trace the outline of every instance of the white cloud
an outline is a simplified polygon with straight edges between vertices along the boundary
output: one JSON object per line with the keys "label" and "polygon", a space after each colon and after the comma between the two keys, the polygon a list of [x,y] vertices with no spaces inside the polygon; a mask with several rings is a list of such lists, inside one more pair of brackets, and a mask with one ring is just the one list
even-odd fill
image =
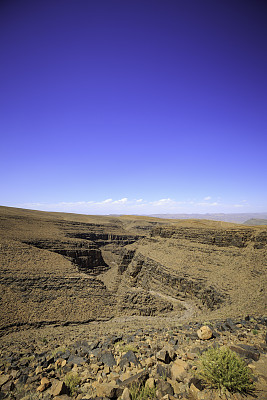
{"label": "white cloud", "polygon": [[208,196],[203,199],[206,201],[208,201],[212,199],[210,198],[212,197]]}
{"label": "white cloud", "polygon": [[113,204],[125,204],[129,201],[128,200],[127,198],[123,198],[119,200],[113,202]]}
{"label": "white cloud", "polygon": [[207,200],[203,201],[199,201],[190,199],[186,201],[179,201],[169,198],[164,198],[152,201],[147,201],[143,199],[129,199],[124,197],[116,200],[110,198],[100,201],[94,201],[62,202],[51,204],[36,202],[37,203],[17,204],[13,206],[18,207],[48,211],[69,212],[73,213],[96,214],[150,214],[165,214],[169,213],[173,214],[186,213],[193,213],[228,212],[235,212],[236,208],[245,207],[248,205],[241,202],[243,201],[230,204],[224,203],[220,201],[215,201],[211,202]]}

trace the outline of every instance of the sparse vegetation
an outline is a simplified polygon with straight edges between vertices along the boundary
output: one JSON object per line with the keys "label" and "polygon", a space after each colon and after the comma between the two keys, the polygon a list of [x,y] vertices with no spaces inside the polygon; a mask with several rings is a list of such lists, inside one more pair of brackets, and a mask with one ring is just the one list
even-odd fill
{"label": "sparse vegetation", "polygon": [[132,400],[151,400],[156,399],[156,387],[151,388],[147,386],[132,385],[130,389],[129,388]]}
{"label": "sparse vegetation", "polygon": [[41,339],[42,343],[47,344],[48,344],[48,339],[46,337],[42,337]]}
{"label": "sparse vegetation", "polygon": [[254,390],[254,384],[252,380],[252,376],[250,371],[243,360],[240,359],[234,352],[227,348],[223,347],[215,349],[211,347],[199,357],[199,361],[198,376],[211,387],[216,388],[223,392],[227,391],[232,392],[249,393]]}
{"label": "sparse vegetation", "polygon": [[252,331],[253,335],[257,335],[258,334],[258,330],[257,329],[253,329]]}
{"label": "sparse vegetation", "polygon": [[64,353],[67,349],[65,346],[62,346],[58,347],[54,349],[53,349],[51,353],[53,357],[55,357],[57,353],[62,352]]}
{"label": "sparse vegetation", "polygon": [[124,352],[133,351],[131,352],[137,353],[138,351],[137,347],[133,345],[129,344],[125,344],[122,342],[118,342],[118,350],[123,353]]}
{"label": "sparse vegetation", "polygon": [[64,381],[69,390],[71,395],[73,396],[76,392],[77,391],[77,387],[80,385],[81,381],[80,377],[76,374],[70,373],[68,373],[65,377]]}

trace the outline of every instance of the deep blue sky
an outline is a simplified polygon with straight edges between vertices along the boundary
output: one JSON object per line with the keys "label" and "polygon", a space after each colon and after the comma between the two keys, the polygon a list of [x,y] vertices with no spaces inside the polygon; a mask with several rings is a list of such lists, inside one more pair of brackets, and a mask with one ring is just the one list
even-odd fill
{"label": "deep blue sky", "polygon": [[91,213],[134,212],[267,212],[267,2],[263,0],[159,0],[105,0],[34,0],[30,1],[2,0],[0,6],[0,132],[1,138],[0,161],[1,174],[0,189],[0,204],[33,208]]}

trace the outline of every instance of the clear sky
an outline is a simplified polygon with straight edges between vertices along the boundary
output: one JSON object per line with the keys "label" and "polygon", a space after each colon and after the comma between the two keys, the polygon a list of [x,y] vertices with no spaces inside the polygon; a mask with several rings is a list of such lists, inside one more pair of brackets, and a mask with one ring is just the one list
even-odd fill
{"label": "clear sky", "polygon": [[263,0],[40,0],[1,0],[0,5],[0,204],[45,210],[98,213],[265,212],[267,208],[267,3]]}

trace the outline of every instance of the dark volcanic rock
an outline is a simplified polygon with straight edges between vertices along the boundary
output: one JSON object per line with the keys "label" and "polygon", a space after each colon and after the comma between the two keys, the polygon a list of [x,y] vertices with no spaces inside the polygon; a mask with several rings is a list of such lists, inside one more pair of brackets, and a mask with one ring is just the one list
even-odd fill
{"label": "dark volcanic rock", "polygon": [[101,362],[106,365],[110,367],[112,367],[116,365],[116,361],[113,354],[111,353],[113,352],[107,352],[103,354],[102,355],[100,358],[100,362]]}
{"label": "dark volcanic rock", "polygon": [[88,361],[85,358],[74,355],[70,355],[70,357],[68,359],[68,363],[71,364],[75,365],[75,364],[79,366],[86,363]]}
{"label": "dark volcanic rock", "polygon": [[160,380],[157,384],[157,389],[158,393],[157,394],[158,398],[162,398],[165,394],[174,395],[173,386],[172,388],[171,384],[166,381]]}
{"label": "dark volcanic rock", "polygon": [[235,352],[242,357],[244,357],[248,359],[251,359],[255,361],[258,361],[260,357],[260,352],[254,347],[248,345],[242,344],[237,345],[231,345],[229,346],[231,350]]}
{"label": "dark volcanic rock", "polygon": [[130,388],[133,385],[143,385],[148,378],[149,377],[149,373],[147,371],[143,371],[135,375],[130,377],[130,378],[125,380],[121,385],[122,387],[126,387]]}
{"label": "dark volcanic rock", "polygon": [[123,355],[119,364],[121,368],[122,368],[130,363],[132,363],[137,366],[138,365],[140,365],[140,363],[133,351],[128,351],[127,353]]}

